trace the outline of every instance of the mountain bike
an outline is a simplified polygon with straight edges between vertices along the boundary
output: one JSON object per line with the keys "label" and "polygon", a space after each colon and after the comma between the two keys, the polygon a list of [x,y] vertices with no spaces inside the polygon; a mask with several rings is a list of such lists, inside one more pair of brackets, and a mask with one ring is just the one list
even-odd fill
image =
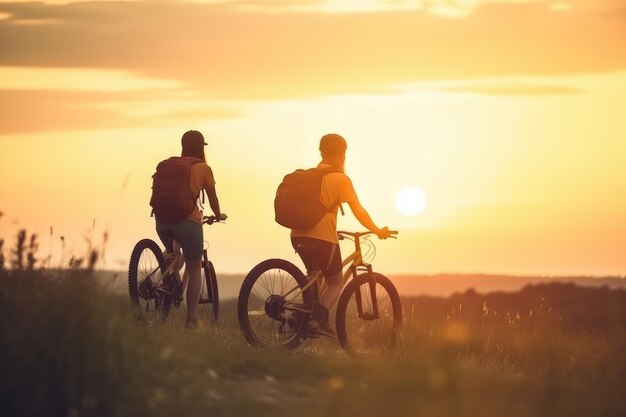
{"label": "mountain bike", "polygon": [[[178,308],[181,304],[188,280],[188,274],[186,270],[181,280],[180,271],[185,263],[181,248],[180,243],[173,238],[174,252],[167,260],[165,253],[156,242],[150,239],[143,239],[136,244],[130,257],[128,281],[130,299],[135,318],[140,322],[151,325],[159,324],[165,322],[172,307]],[[201,269],[201,280],[202,284],[198,308],[199,318],[207,323],[216,324],[219,317],[219,298],[216,274],[213,264],[208,258],[207,249],[204,247]],[[203,216],[203,224],[211,225],[217,222],[223,222],[214,216]]]}
{"label": "mountain bike", "polygon": [[[318,269],[307,276],[294,264],[282,259],[268,259],[255,266],[244,279],[238,298],[238,319],[240,327],[247,342],[253,347],[272,346],[298,347],[307,336],[305,323],[320,316],[319,297],[325,288],[324,277]],[[364,260],[363,246],[367,246],[369,255],[375,254],[375,247],[368,238],[373,232],[355,232],[337,231],[338,238],[353,240],[356,250],[342,261],[343,267],[348,267],[342,276],[343,289],[337,302],[336,319],[336,332],[339,343],[347,351],[353,353],[364,353],[376,350],[393,348],[396,344],[402,318],[402,308],[399,295],[393,283],[384,275],[374,272],[372,266]],[[297,251],[311,250],[305,245],[300,245]]]}

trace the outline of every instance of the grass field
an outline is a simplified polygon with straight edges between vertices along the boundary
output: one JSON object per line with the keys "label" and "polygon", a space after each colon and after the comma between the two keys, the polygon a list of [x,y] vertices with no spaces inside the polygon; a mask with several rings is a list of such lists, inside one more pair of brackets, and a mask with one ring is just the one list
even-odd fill
{"label": "grass field", "polygon": [[[563,317],[551,314],[548,308],[538,306],[534,313],[496,314],[483,301],[481,314],[465,312],[464,307],[449,309],[416,298],[404,300],[405,318],[400,347],[397,352],[365,357],[350,358],[331,341],[307,341],[303,347],[294,351],[252,349],[246,345],[236,325],[233,300],[222,304],[223,319],[218,327],[186,332],[182,327],[182,311],[174,311],[165,325],[155,328],[143,327],[133,322],[128,299],[105,290],[95,283],[91,272],[77,269],[52,278],[39,271],[0,271],[0,335],[1,415],[6,416],[158,416],[185,415],[254,416],[298,415],[308,416],[623,416],[626,412],[626,335],[621,321],[610,317],[623,314],[619,307],[607,316],[617,324],[608,330],[565,326]],[[624,296],[624,291],[610,291],[612,295]]]}

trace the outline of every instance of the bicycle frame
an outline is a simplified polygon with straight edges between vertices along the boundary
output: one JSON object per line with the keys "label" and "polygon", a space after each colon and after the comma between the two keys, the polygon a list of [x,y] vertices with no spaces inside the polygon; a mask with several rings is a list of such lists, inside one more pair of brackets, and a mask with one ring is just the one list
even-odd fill
{"label": "bicycle frame", "polygon": [[[342,289],[351,277],[356,278],[360,269],[369,274],[373,279],[372,270],[372,266],[364,261],[362,255],[360,238],[373,232],[358,232],[354,233],[338,231],[339,238],[344,239],[348,236],[354,238],[355,247],[355,251],[345,258],[342,262],[342,270],[349,265],[349,268],[342,275],[342,279],[341,283]],[[298,285],[281,295],[287,302],[285,310],[297,311],[312,314],[313,307],[293,303],[294,299],[315,285],[317,290],[317,301],[326,287],[321,271],[315,271],[309,275],[307,284],[301,289]],[[369,319],[379,319],[377,298],[375,296],[375,280],[371,279],[369,283],[372,296],[371,304],[373,311],[373,317],[366,317]],[[355,293],[357,305],[358,317],[365,318],[363,311],[363,305],[360,291]],[[291,294],[294,295],[288,299]]]}
{"label": "bicycle frame", "polygon": [[[188,274],[187,270],[183,273],[182,280],[179,273],[181,268],[185,265],[184,257],[182,255],[182,248],[180,244],[174,238],[173,242],[174,252],[168,256],[173,256],[174,258],[166,270],[162,272],[161,276],[164,277],[168,276],[170,274],[175,273],[178,278],[183,281],[183,291],[185,287],[188,279]],[[144,280],[151,279],[152,276],[159,271],[160,267],[156,267],[153,271],[148,274]],[[169,295],[174,295],[160,287],[156,290],[167,293]],[[167,255],[167,252],[163,252],[164,256]]]}
{"label": "bicycle frame", "polygon": [[[185,292],[188,281],[189,275],[187,268],[186,267],[182,277],[180,275],[180,271],[185,265],[185,260],[182,251],[182,246],[176,239],[172,238],[173,252],[168,256],[173,256],[173,260],[165,271],[162,272],[161,276],[165,277],[171,274],[174,274],[182,284],[181,294]],[[210,225],[216,222],[220,222],[223,220],[217,220],[212,216],[208,217],[204,216],[202,225],[208,224]],[[203,247],[203,254],[201,267],[203,268],[209,263],[207,249]],[[144,280],[150,279],[153,275],[159,271],[159,267],[157,267],[149,274],[148,274]],[[170,296],[175,295],[160,287],[156,289]],[[165,251],[163,253],[164,257],[169,254]]]}

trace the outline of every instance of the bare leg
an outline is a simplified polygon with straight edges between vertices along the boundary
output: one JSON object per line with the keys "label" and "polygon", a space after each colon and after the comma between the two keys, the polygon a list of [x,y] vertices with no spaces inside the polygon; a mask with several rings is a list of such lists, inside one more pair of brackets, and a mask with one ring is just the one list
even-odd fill
{"label": "bare leg", "polygon": [[325,290],[321,295],[320,302],[326,309],[330,311],[339,297],[342,288],[340,284],[341,280],[341,272],[335,276],[327,277],[331,279],[326,279],[326,282],[336,282],[336,284],[327,284],[327,288]]}
{"label": "bare leg", "polygon": [[195,320],[195,313],[199,300],[201,288],[201,266],[202,260],[186,261],[186,274],[188,271],[187,302],[187,320]]}
{"label": "bare leg", "polygon": [[[174,248],[172,252],[167,252],[167,248],[163,253],[167,265],[169,263],[167,273],[175,273],[180,279],[180,271],[185,262],[181,250],[180,244],[176,241],[174,241]],[[183,282],[183,288],[186,283],[187,282]],[[185,277],[182,278],[185,279]]]}

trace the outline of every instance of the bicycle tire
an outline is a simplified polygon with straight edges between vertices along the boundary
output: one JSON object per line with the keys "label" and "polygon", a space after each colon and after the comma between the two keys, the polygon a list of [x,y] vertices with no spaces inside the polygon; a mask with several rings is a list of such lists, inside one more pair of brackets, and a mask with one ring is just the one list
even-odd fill
{"label": "bicycle tire", "polygon": [[[281,291],[276,291],[276,280],[284,277],[294,279],[289,288],[296,284],[302,289],[307,283],[306,277],[299,268],[290,262],[280,259],[268,259],[255,266],[246,276],[239,293],[237,310],[239,325],[246,340],[251,346],[256,347],[270,346],[274,347],[285,346],[293,349],[300,345],[304,327],[304,318],[298,319],[295,331],[288,333],[279,333],[280,322],[268,316],[265,311],[260,309],[262,304],[273,295],[279,295]],[[308,290],[297,300],[303,304],[312,304],[314,299],[312,291]],[[259,295],[260,288],[255,286],[256,282],[260,284],[262,288],[267,290]],[[258,304],[255,310],[250,309],[250,302]],[[268,330],[264,332],[261,326],[267,324]],[[268,343],[273,338],[280,339],[273,343]],[[254,318],[252,324],[250,318],[251,314]],[[262,285],[266,279],[267,286]],[[253,295],[253,289],[257,293]],[[255,298],[251,301],[251,295]],[[280,285],[282,291],[284,286]]]}
{"label": "bicycle tire", "polygon": [[[371,306],[372,302],[370,282],[372,278],[368,272],[359,275],[347,285],[341,294],[337,305],[336,322],[336,331],[340,345],[348,352],[352,354],[366,353],[378,350],[390,350],[396,346],[402,319],[402,307],[400,298],[396,288],[388,278],[378,273],[373,273],[376,298],[379,305],[379,317],[366,319],[359,317],[356,299],[357,289],[362,298],[362,305],[364,310]],[[379,294],[387,295],[390,302],[385,303],[385,298],[379,299]]]}
{"label": "bicycle tire", "polygon": [[141,304],[141,298],[139,292],[139,286],[149,271],[160,269],[157,273],[157,285],[162,279],[162,274],[165,270],[165,261],[159,245],[151,239],[143,239],[138,242],[133,249],[130,258],[128,276],[128,288],[134,315],[137,321],[147,324],[156,324],[164,321],[168,317],[172,302],[172,298],[159,292],[155,302],[154,314],[148,314],[150,300],[147,299],[146,312]]}
{"label": "bicycle tire", "polygon": [[199,303],[200,308],[203,312],[204,319],[211,325],[217,325],[219,318],[219,296],[218,287],[215,270],[212,262],[207,260],[202,267],[203,273],[202,285]]}

